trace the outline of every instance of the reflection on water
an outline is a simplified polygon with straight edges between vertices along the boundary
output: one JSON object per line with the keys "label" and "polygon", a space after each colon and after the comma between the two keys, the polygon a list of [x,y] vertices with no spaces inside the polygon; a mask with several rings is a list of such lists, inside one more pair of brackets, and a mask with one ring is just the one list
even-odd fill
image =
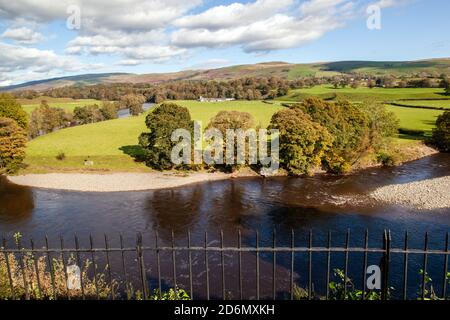
{"label": "reflection on water", "polygon": [[[260,231],[261,245],[271,246],[272,240],[272,230],[277,229],[277,245],[290,246],[291,229],[296,233],[296,245],[305,247],[309,230],[314,229],[313,246],[325,246],[328,229],[333,232],[333,245],[343,245],[347,228],[351,230],[350,245],[361,247],[365,230],[369,229],[371,246],[380,245],[383,229],[393,230],[393,246],[402,246],[404,230],[410,232],[410,247],[423,248],[423,236],[426,231],[430,232],[429,248],[442,249],[445,235],[450,229],[450,209],[427,212],[421,212],[394,205],[384,205],[373,201],[366,195],[375,188],[387,184],[411,182],[450,174],[450,155],[437,155],[395,168],[374,168],[346,177],[322,176],[307,178],[248,178],[202,183],[173,189],[137,192],[111,193],[86,193],[38,189],[15,186],[0,177],[0,233],[9,236],[18,231],[26,237],[32,236],[38,245],[46,233],[54,240],[60,235],[71,240],[76,232],[85,246],[91,233],[96,243],[101,243],[104,232],[109,234],[113,245],[117,245],[118,234],[122,233],[126,242],[133,245],[136,231],[145,233],[144,242],[153,243],[157,229],[162,244],[170,245],[172,229],[177,245],[186,245],[186,231],[191,230],[193,244],[202,245],[205,230],[209,233],[210,244],[218,244],[219,229],[224,231],[226,245],[236,245],[237,229],[242,229],[243,246],[253,246],[255,242],[255,229]],[[289,257],[279,254],[277,262],[281,286],[288,286],[290,262]],[[270,288],[271,255],[262,255],[261,270],[263,275],[262,288]],[[315,283],[323,286],[323,268],[325,256],[317,254],[315,258]],[[417,256],[410,261],[412,279],[417,275],[422,258]],[[305,272],[307,257],[300,254],[295,257],[299,273]],[[349,271],[360,277],[360,273],[355,264],[360,262],[361,258],[350,254],[351,264]],[[231,254],[227,257],[227,272],[236,274],[236,261]],[[187,270],[186,257],[177,256],[179,273]],[[214,282],[213,268],[220,263],[220,257],[211,255],[211,281]],[[204,286],[204,273],[200,270],[196,282],[199,287]],[[393,263],[392,272],[401,272],[402,256],[397,263]],[[252,274],[247,274],[245,281],[250,287],[254,282]],[[194,256],[194,261],[200,269],[203,256]],[[251,253],[243,257],[252,265],[254,257]],[[433,269],[430,261],[430,270],[440,274],[441,268]],[[169,255],[161,261],[171,264]],[[411,280],[411,290],[416,290],[415,283]],[[299,283],[304,285],[305,278],[299,277]],[[372,263],[378,263],[380,257],[374,257]],[[335,263],[341,262],[337,253]],[[169,264],[162,270],[171,270]],[[394,278],[398,283],[402,278]],[[154,257],[149,257],[150,264]]]}
{"label": "reflection on water", "polygon": [[213,232],[222,229],[234,232],[238,228],[252,230],[271,230],[275,227],[287,232],[292,228],[296,229],[341,230],[351,228],[358,232],[367,228],[379,230],[386,228],[401,231],[408,229],[420,231],[448,230],[450,218],[446,209],[434,212],[419,212],[401,207],[376,203],[367,196],[369,191],[386,184],[401,183],[441,176],[450,174],[450,155],[437,155],[394,168],[374,168],[353,175],[341,177],[325,176],[306,178],[247,178],[203,183],[172,189],[138,192],[110,193],[90,193],[37,189],[13,185],[0,178],[0,232],[10,234],[16,231],[31,235],[56,234],[85,234],[130,232],[160,230],[163,236],[169,235],[173,229],[176,234],[185,233],[187,228],[200,233],[207,229]]}

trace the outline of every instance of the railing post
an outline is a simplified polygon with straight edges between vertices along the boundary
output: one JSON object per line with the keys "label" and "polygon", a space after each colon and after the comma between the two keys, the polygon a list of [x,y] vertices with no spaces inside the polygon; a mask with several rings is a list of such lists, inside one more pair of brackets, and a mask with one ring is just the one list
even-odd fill
{"label": "railing post", "polygon": [[144,300],[147,300],[148,298],[147,283],[146,279],[145,266],[143,258],[142,243],[142,235],[138,232],[137,239],[136,249],[137,255],[139,268],[142,287]]}
{"label": "railing post", "polygon": [[388,299],[389,291],[389,271],[390,257],[391,241],[391,237],[390,230],[386,231],[385,229],[384,233],[383,246],[383,250],[384,250],[382,262],[383,268],[383,276],[382,297],[381,295],[382,300],[386,300]]}

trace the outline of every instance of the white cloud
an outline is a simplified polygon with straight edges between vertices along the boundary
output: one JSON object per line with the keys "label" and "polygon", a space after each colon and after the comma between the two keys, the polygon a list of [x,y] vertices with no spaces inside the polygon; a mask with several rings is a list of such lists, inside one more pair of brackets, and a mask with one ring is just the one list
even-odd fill
{"label": "white cloud", "polygon": [[380,0],[373,3],[371,3],[371,5],[375,5],[381,8],[381,9],[398,6],[405,5],[415,0]]}
{"label": "white cloud", "polygon": [[107,32],[102,35],[84,36],[79,36],[69,42],[66,51],[69,54],[83,54],[98,55],[103,54],[124,56],[126,58],[120,63],[123,65],[137,65],[140,59],[140,63],[147,62],[164,62],[171,58],[178,57],[185,54],[187,49],[175,47],[165,43],[165,35],[162,31],[156,30],[157,31],[144,32],[126,33],[119,31]]}
{"label": "white cloud", "polygon": [[1,36],[3,38],[7,38],[13,40],[18,43],[23,44],[35,44],[43,40],[44,36],[40,33],[33,30],[27,27],[13,27],[6,29]]}
{"label": "white cloud", "polygon": [[230,27],[242,26],[268,18],[281,11],[288,11],[294,0],[257,0],[258,1],[249,4],[233,3],[227,6],[220,5],[212,8],[202,13],[195,15],[189,15],[176,20],[174,24],[179,27],[188,28],[195,28],[218,29]]}
{"label": "white cloud", "polygon": [[[172,44],[182,47],[223,47],[237,45],[241,46],[246,52],[268,51],[296,47],[321,37],[326,33],[342,26],[348,17],[353,11],[353,3],[348,0],[311,0],[301,4],[296,15],[284,12],[283,7],[274,7],[272,13],[266,17],[252,20],[246,20],[236,19],[235,25],[219,27],[215,25],[211,28],[203,24],[195,24],[196,16],[189,17],[190,24],[185,21],[178,24],[187,26],[172,33]],[[258,1],[240,6],[240,12],[252,11]],[[220,17],[218,12],[214,11],[215,20],[223,21],[232,9],[224,10],[225,17]],[[198,17],[204,17],[200,13]]]}
{"label": "white cloud", "polygon": [[193,8],[201,4],[201,0],[191,0],[187,1],[183,0],[57,0],[0,0],[0,18],[9,20],[24,19],[39,22],[48,22],[56,20],[66,20],[70,14],[66,12],[69,6],[79,6],[81,14],[81,30],[99,32],[103,30],[142,31],[165,27],[168,24],[185,14]]}
{"label": "white cloud", "polygon": [[77,72],[90,70],[99,66],[85,64],[80,62],[72,57],[58,55],[50,50],[39,50],[39,49],[7,44],[0,42],[0,79],[4,81],[10,81],[14,75],[15,82],[22,82],[30,79],[42,78],[50,75],[59,74],[65,74],[69,72]]}

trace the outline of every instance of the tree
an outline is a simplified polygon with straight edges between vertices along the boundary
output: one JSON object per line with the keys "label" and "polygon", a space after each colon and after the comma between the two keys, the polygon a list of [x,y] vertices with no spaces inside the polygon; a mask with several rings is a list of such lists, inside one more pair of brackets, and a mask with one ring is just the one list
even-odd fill
{"label": "tree", "polygon": [[102,108],[101,106],[100,111],[105,121],[106,120],[117,119],[118,117],[117,111],[118,111],[117,105],[115,103],[107,101],[104,101],[102,104]]}
{"label": "tree", "polygon": [[446,78],[443,78],[442,82],[441,80],[441,87],[443,87],[446,95],[450,95],[450,79]]}
{"label": "tree", "polygon": [[317,122],[327,129],[330,134],[334,137],[332,148],[327,152],[326,156],[322,161],[325,169],[329,172],[334,173],[343,173],[349,171],[354,163],[356,163],[363,154],[370,146],[370,137],[369,122],[365,113],[356,106],[347,101],[329,102],[324,101],[317,98],[308,98],[302,103],[294,106],[311,116],[312,121]]}
{"label": "tree", "polygon": [[136,116],[144,112],[142,105],[145,103],[145,97],[141,95],[129,94],[127,94],[120,99],[120,104],[123,108],[128,109],[129,109],[131,115]]}
{"label": "tree", "polygon": [[12,119],[16,121],[18,125],[24,129],[26,129],[28,125],[28,118],[26,112],[23,110],[21,104],[16,101],[15,97],[10,94],[4,93],[0,93],[0,117],[4,117]]}
{"label": "tree", "polygon": [[75,120],[80,124],[84,124],[95,123],[101,121],[105,120],[104,119],[103,115],[98,105],[94,104],[95,105],[91,105],[82,107],[76,107],[74,110],[74,120]]}
{"label": "tree", "polygon": [[38,136],[52,132],[56,129],[60,129],[65,127],[69,125],[72,119],[72,115],[67,112],[61,108],[51,108],[48,104],[46,100],[41,101],[41,105],[32,112],[29,127],[29,133],[30,137],[34,138]]}
{"label": "tree", "polygon": [[331,146],[333,138],[329,133],[327,129],[318,123],[312,121],[311,117],[305,113],[299,108],[295,108],[285,109],[278,112],[273,115],[270,124],[269,129],[278,129],[280,133],[280,166],[287,170],[291,174],[299,175],[300,174],[310,174],[312,169],[319,166],[325,153]]}
{"label": "tree", "polygon": [[366,114],[368,120],[369,134],[370,147],[377,151],[381,146],[385,138],[393,137],[394,135],[398,133],[399,127],[399,120],[393,112],[388,112],[384,104],[368,101],[363,103],[360,107],[362,111]]}
{"label": "tree", "polygon": [[[255,129],[255,122],[251,114],[246,112],[232,111],[220,111],[217,115],[212,118],[206,129],[210,129],[214,128],[218,130],[222,133],[224,145],[223,146],[223,154],[226,155],[226,146],[229,141],[227,139],[227,130],[235,130],[236,134],[237,130],[241,130],[244,132],[250,129]],[[224,162],[224,166],[227,170],[233,172],[240,167],[235,163],[230,164]],[[243,155],[246,162],[248,162],[248,153],[249,148],[245,146],[245,154]],[[237,157],[237,141],[233,142],[234,147],[233,154]],[[236,140],[234,136],[233,135],[233,139]],[[246,146],[247,144],[247,138],[246,140]]]}
{"label": "tree", "polygon": [[437,147],[438,150],[442,152],[450,152],[450,111],[446,111],[438,117],[436,122],[436,126],[433,130],[431,141],[432,144]]}
{"label": "tree", "polygon": [[26,135],[26,131],[21,127],[12,119],[4,117],[0,117],[0,173],[4,172],[11,173],[15,172],[19,169],[20,165],[25,157],[25,150],[27,139]]}
{"label": "tree", "polygon": [[145,159],[148,166],[161,170],[171,169],[175,167],[171,160],[171,152],[176,143],[171,141],[171,134],[177,129],[185,129],[192,132],[193,128],[193,124],[188,109],[173,103],[163,103],[152,112],[147,115],[145,122],[149,132],[142,133],[139,138],[139,142],[145,152]]}

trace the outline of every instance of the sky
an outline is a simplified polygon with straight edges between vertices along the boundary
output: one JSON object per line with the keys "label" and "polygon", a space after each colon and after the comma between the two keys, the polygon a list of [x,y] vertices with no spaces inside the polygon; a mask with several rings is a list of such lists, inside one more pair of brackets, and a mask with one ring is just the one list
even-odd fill
{"label": "sky", "polygon": [[173,72],[190,69],[206,69],[234,65],[273,61],[282,61],[294,63],[352,60],[398,61],[450,57],[450,20],[448,16],[450,1],[444,0],[182,0],[0,0],[0,87],[34,80],[88,73],[123,72],[136,73]]}

